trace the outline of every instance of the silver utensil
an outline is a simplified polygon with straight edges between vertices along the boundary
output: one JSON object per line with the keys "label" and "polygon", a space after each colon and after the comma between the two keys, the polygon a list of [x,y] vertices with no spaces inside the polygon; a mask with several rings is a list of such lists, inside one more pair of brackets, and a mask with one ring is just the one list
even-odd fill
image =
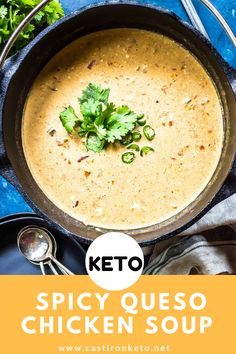
{"label": "silver utensil", "polygon": [[[209,37],[197,12],[192,2],[192,0],[181,0],[182,3],[192,23],[205,37],[209,39]],[[211,12],[222,26],[231,40],[236,49],[236,38],[233,32],[223,17],[216,8],[212,4],[209,0],[200,0]]]}
{"label": "silver utensil", "polygon": [[[46,275],[45,266],[46,265],[51,266],[48,264],[52,262],[49,260],[45,260],[43,263],[42,261],[40,262],[33,261],[29,259],[28,259],[31,263],[35,265],[40,266],[41,271],[43,275]],[[57,244],[55,239],[53,235],[50,232],[50,236],[52,240],[53,246],[53,252],[55,258],[56,256],[57,248]],[[34,227],[32,226],[28,226],[24,228],[19,232],[22,232],[28,229]],[[64,273],[64,271],[60,269],[63,274],[67,274],[68,273]],[[47,232],[48,231],[42,228],[44,230]]]}
{"label": "silver utensil", "polygon": [[30,261],[34,264],[40,265],[43,274],[45,274],[44,264],[47,264],[50,268],[53,274],[59,274],[51,262],[54,262],[63,274],[73,275],[73,273],[56,259],[56,242],[53,236],[45,229],[38,227],[33,226],[29,226],[24,228],[18,233],[17,240],[18,247],[22,254]]}
{"label": "silver utensil", "polygon": [[209,39],[209,37],[205,28],[191,0],[181,0],[182,4],[184,7],[194,27],[198,29],[205,37]]}
{"label": "silver utensil", "polygon": [[[49,265],[50,268],[49,262],[51,265],[51,261],[45,260],[47,261],[41,262],[39,262],[39,263],[41,270],[42,274],[45,275],[46,275],[45,268],[44,266],[47,265]],[[57,244],[55,239],[53,235],[51,234],[50,233],[51,240],[52,238],[53,246],[53,254],[55,258],[56,256],[57,248]],[[31,261],[31,263],[36,264],[34,265],[38,265],[38,262]],[[63,274],[64,274],[62,270],[61,270]],[[22,228],[21,232],[23,230]],[[27,226],[26,228],[28,228]]]}
{"label": "silver utensil", "polygon": [[205,4],[205,5],[211,12],[216,18],[218,21],[222,26],[228,35],[236,49],[236,37],[228,24],[218,10],[212,4],[209,0],[200,0],[201,2]]}
{"label": "silver utensil", "polygon": [[[56,241],[54,237],[50,232],[49,234],[53,244],[53,254],[56,259],[57,245]],[[49,260],[47,260],[43,262],[39,262],[42,263],[44,269],[44,265],[48,265],[51,269],[54,274],[57,274],[55,269],[52,265],[51,261]],[[68,273],[63,269],[59,266],[57,264],[57,266],[60,270],[62,273],[63,274],[68,275]],[[43,273],[43,270],[40,264],[41,270],[44,275],[46,275],[45,272]],[[48,232],[45,228],[44,231]],[[35,262],[31,262],[35,264],[37,263]]]}
{"label": "silver utensil", "polygon": [[40,268],[43,275],[47,275],[46,274],[44,266],[44,263],[43,262],[39,262]]}
{"label": "silver utensil", "polygon": [[54,275],[59,275],[59,274],[53,265],[52,262],[48,262],[48,264],[51,270]]}

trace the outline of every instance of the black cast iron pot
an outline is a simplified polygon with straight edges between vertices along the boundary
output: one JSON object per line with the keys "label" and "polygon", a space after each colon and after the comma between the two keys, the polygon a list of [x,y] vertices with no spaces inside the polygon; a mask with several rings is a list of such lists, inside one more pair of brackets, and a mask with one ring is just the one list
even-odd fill
{"label": "black cast iron pot", "polygon": [[79,37],[92,32],[108,28],[129,27],[145,29],[161,33],[170,37],[180,43],[197,57],[210,75],[218,90],[224,113],[224,142],[220,160],[213,177],[208,185],[195,201],[177,215],[161,223],[152,226],[134,230],[125,230],[125,232],[133,236],[143,246],[174,235],[190,226],[215,204],[236,191],[236,169],[232,168],[236,146],[236,71],[229,67],[217,53],[210,43],[197,31],[171,13],[150,5],[143,5],[132,2],[117,2],[115,3],[103,3],[87,7],[64,18],[46,29],[21,52],[8,60],[0,74],[0,96],[1,100],[0,113],[1,130],[0,135],[0,150],[1,174],[16,187],[36,213],[46,218],[54,228],[69,235],[76,235],[82,241],[88,243],[100,234],[111,230],[99,229],[85,225],[66,214],[52,203],[45,195],[34,180],[26,162],[22,146],[21,129],[22,115],[27,95],[36,76],[53,55],[69,43]]}

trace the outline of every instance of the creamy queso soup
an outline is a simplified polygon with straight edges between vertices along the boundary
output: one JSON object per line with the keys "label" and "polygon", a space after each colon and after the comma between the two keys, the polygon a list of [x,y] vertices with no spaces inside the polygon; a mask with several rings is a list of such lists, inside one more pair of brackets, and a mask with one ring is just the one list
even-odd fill
{"label": "creamy queso soup", "polygon": [[[23,122],[23,145],[28,165],[35,180],[50,200],[66,213],[86,224],[113,229],[126,229],[137,228],[158,223],[178,213],[198,196],[210,180],[217,165],[221,151],[223,130],[221,105],[214,85],[207,73],[199,63],[188,51],[172,40],[162,35],[137,29],[113,29],[90,34],[73,42],[52,58],[35,80],[26,103]],[[119,144],[109,147],[100,153],[94,153],[86,150],[83,139],[76,135],[69,136],[59,120],[59,113],[68,105],[74,106],[79,116],[79,106],[77,98],[90,82],[111,88],[110,99],[117,105],[127,104],[135,112],[144,113],[148,123],[155,129],[156,137],[150,143],[144,136],[138,144],[152,146],[156,151],[144,157],[138,156],[131,165],[123,163],[121,157],[127,148]]]}

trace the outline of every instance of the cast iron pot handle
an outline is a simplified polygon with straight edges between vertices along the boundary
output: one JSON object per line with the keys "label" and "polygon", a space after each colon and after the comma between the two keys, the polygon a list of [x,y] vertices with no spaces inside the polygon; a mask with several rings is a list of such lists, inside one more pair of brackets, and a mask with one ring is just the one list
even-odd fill
{"label": "cast iron pot handle", "polygon": [[[12,34],[9,39],[0,55],[0,71],[3,66],[8,55],[12,47],[20,34],[29,23],[39,11],[48,3],[52,0],[42,0],[23,20]],[[1,125],[0,130],[0,169],[1,175],[20,191],[22,189],[8,158],[4,147],[3,136],[3,125],[2,127],[3,122],[0,122]],[[10,60],[7,65],[9,64],[11,67],[11,58]]]}

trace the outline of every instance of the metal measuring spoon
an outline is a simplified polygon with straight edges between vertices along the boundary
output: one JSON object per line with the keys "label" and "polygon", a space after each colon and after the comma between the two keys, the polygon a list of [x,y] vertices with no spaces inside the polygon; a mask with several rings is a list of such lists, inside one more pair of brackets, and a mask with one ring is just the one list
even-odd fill
{"label": "metal measuring spoon", "polygon": [[[53,267],[50,259],[48,259],[43,262],[41,262],[29,261],[33,264],[34,264],[38,266],[39,264],[43,275],[46,275],[45,269],[44,265],[48,265],[53,272],[54,274],[58,274],[57,273],[54,267]],[[56,241],[54,237],[50,232],[50,238],[52,239],[53,247],[53,254],[56,259],[57,245]],[[28,226],[26,227],[20,231],[21,233],[24,229],[25,232],[25,230],[33,227],[34,228],[36,228],[32,226]],[[67,275],[68,273],[64,271],[64,270],[59,267],[58,267],[61,271],[63,274]],[[47,229],[41,228],[40,229],[45,231],[46,233],[49,231],[45,230]]]}
{"label": "metal measuring spoon", "polygon": [[[55,275],[57,275],[58,274],[54,267],[53,266],[50,259],[48,259],[43,262],[41,262],[29,261],[33,264],[34,264],[38,266],[39,264],[43,275],[47,275],[46,274],[44,265],[48,265]],[[56,259],[57,245],[56,241],[54,237],[50,232],[50,238],[52,239],[53,247],[53,254]],[[67,275],[69,274],[66,272],[58,266],[58,267],[62,273],[62,274]],[[28,226],[21,230],[21,233],[24,229],[24,231],[27,229],[32,228],[32,226]],[[45,229],[43,228],[39,228],[47,233],[48,231]]]}
{"label": "metal measuring spoon", "polygon": [[58,273],[52,264],[52,260],[56,264],[63,274],[73,275],[73,273],[57,260],[55,257],[56,248],[52,246],[57,243],[53,241],[53,236],[46,230],[42,228],[38,227],[31,226],[25,228],[20,231],[17,237],[17,241],[18,247],[22,254],[30,261],[35,264],[39,264],[41,268],[43,274],[45,274],[44,268],[44,264],[48,264],[54,274],[58,274]]}
{"label": "metal measuring spoon", "polygon": [[[40,262],[33,261],[27,258],[31,263],[35,265],[40,266],[41,271],[43,275],[46,275],[45,269],[45,265],[49,265],[50,262],[51,264],[51,260],[45,260],[44,262],[40,261]],[[53,235],[51,234],[50,233],[51,240],[52,238],[53,246],[53,252],[55,258],[56,256],[57,248],[57,244],[55,239]],[[24,230],[24,232],[29,229],[36,228],[33,226],[27,226],[20,230],[19,234],[23,232]],[[64,274],[66,274],[63,271],[61,272]],[[41,229],[45,230],[42,228],[41,228]],[[46,229],[45,231],[47,232]],[[18,247],[19,249],[19,244]]]}

